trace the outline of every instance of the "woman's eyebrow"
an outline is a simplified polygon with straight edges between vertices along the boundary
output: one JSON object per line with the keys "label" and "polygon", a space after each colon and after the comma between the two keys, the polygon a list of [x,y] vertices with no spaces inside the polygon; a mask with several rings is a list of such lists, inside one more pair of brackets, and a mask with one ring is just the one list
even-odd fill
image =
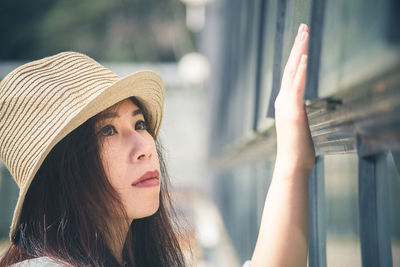
{"label": "woman's eyebrow", "polygon": [[138,110],[134,110],[132,114],[134,116],[136,116],[140,114],[143,114],[143,111],[140,109],[136,109]]}
{"label": "woman's eyebrow", "polygon": [[103,120],[111,118],[119,117],[119,116],[117,112],[113,112],[109,111],[110,112],[106,112],[98,114],[98,120]]}
{"label": "woman's eyebrow", "polygon": [[[98,115],[98,120],[103,120],[113,118],[118,118],[120,117],[118,113],[116,112],[108,111],[110,112],[105,112]],[[137,109],[132,112],[132,116],[136,116],[140,114],[143,114],[143,111],[141,109]]]}

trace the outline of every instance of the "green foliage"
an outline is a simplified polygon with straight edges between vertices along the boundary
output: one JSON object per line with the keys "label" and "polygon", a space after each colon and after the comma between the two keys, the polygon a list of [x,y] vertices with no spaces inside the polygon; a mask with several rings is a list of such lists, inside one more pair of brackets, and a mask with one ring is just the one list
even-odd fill
{"label": "green foliage", "polygon": [[183,4],[178,0],[37,0],[33,1],[25,0],[2,0],[0,4],[0,31],[2,38],[0,45],[0,60],[30,60],[54,54],[63,51],[70,50],[83,52],[99,60],[114,61],[176,61],[184,54],[193,50],[193,40],[185,26],[185,10]]}

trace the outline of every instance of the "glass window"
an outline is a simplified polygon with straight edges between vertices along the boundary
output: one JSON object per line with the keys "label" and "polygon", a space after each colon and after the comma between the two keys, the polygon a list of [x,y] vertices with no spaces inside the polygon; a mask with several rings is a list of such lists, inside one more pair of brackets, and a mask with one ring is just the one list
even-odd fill
{"label": "glass window", "polygon": [[242,263],[251,257],[256,241],[263,208],[268,187],[272,178],[271,165],[271,161],[260,161],[252,163],[241,163],[232,168],[225,169],[215,174],[213,181],[213,186],[215,201],[220,210],[228,233],[239,258]]}
{"label": "glass window", "polygon": [[322,42],[320,72],[319,95],[322,97],[328,96],[342,88],[344,89],[349,88],[363,80],[368,79],[397,64],[399,60],[398,53],[394,50],[390,50],[384,34],[387,27],[387,8],[390,1],[386,0],[355,0],[351,1],[343,0],[326,1],[326,8]]}
{"label": "glass window", "polygon": [[215,201],[221,212],[226,228],[241,262],[243,262],[251,256],[251,252],[254,245],[257,234],[257,229],[256,225],[252,224],[257,216],[254,206],[255,198],[254,199],[255,182],[253,169],[248,166],[241,165],[233,168],[224,170],[218,174],[214,180],[214,189],[218,192],[215,196]]}
{"label": "glass window", "polygon": [[[262,23],[264,23],[263,42],[263,55],[261,67],[260,88],[260,99],[259,108],[257,116],[257,131],[262,131],[267,129],[272,125],[273,120],[265,116],[270,114],[272,108],[273,110],[273,103],[280,86],[281,77],[292,47],[299,26],[302,22],[310,25],[311,0],[307,0],[289,1],[286,3],[275,0],[267,1],[265,13],[266,17]],[[276,25],[283,25],[282,29]]]}
{"label": "glass window", "polygon": [[222,150],[235,143],[240,143],[253,135],[256,70],[258,57],[257,52],[259,34],[261,7],[261,0],[243,1],[234,0],[230,5],[227,5],[226,10],[225,26],[223,74],[221,85],[221,94],[220,107],[217,115],[220,119],[218,123],[221,130],[218,134],[219,141],[222,143]]}
{"label": "glass window", "polygon": [[263,45],[262,49],[263,57],[261,60],[260,69],[260,83],[259,104],[259,108],[257,116],[257,131],[261,131],[265,130],[269,128],[273,125],[274,119],[266,117],[270,101],[272,86],[273,80],[272,82],[273,65],[276,29],[277,10],[278,0],[272,0],[265,3],[264,18],[263,39],[262,41]]}
{"label": "glass window", "polygon": [[254,113],[255,89],[257,60],[260,20],[261,11],[260,13],[261,1],[259,0],[252,0],[250,1],[240,1],[241,5],[241,10],[238,19],[241,21],[239,29],[240,33],[238,56],[238,64],[237,83],[235,86],[237,87],[236,104],[233,109],[238,110],[237,115],[234,119],[236,123],[235,130],[239,134],[237,140],[245,139],[245,140],[253,134]]}
{"label": "glass window", "polygon": [[359,225],[358,194],[358,158],[356,154],[347,154],[345,155],[329,155],[324,157],[324,165],[326,205],[326,248],[327,266],[331,267],[340,266],[352,266],[354,267],[361,266],[361,255]]}
{"label": "glass window", "polygon": [[283,58],[281,66],[282,74],[291,50],[293,45],[294,40],[297,34],[299,25],[302,23],[307,23],[310,27],[311,4],[311,0],[299,0],[297,1],[288,1],[286,10],[285,19],[285,23],[283,43]]}

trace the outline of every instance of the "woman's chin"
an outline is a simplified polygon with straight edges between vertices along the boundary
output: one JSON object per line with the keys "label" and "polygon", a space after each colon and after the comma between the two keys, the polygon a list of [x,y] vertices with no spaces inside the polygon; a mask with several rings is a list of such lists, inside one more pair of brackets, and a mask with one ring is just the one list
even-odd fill
{"label": "woman's chin", "polygon": [[129,213],[128,215],[131,220],[145,218],[153,215],[158,211],[159,207],[159,202],[156,202],[158,203],[150,206],[149,206],[142,210]]}

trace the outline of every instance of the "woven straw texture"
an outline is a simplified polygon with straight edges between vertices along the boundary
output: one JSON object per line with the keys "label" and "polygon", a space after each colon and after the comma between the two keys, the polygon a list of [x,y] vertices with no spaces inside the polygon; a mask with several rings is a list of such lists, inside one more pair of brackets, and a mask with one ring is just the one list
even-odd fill
{"label": "woven straw texture", "polygon": [[11,227],[10,237],[14,234],[25,196],[33,178],[45,158],[51,150],[61,139],[88,119],[96,114],[126,98],[134,96],[142,103],[148,116],[150,127],[156,138],[161,123],[165,91],[160,77],[152,71],[141,71],[122,78],[87,56],[79,53],[71,52],[64,52],[53,56],[31,62],[21,66],[6,76],[0,84],[0,158],[4,163],[20,188],[20,192]]}

